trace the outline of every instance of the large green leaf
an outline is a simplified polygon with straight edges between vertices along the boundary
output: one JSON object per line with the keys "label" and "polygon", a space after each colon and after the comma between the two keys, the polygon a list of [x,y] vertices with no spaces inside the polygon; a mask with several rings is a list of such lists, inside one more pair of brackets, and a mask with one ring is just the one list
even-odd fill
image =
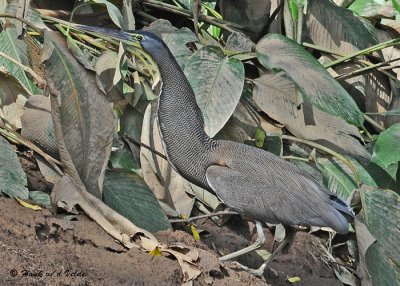
{"label": "large green leaf", "polygon": [[238,103],[243,90],[244,82],[244,68],[241,61],[224,56],[222,50],[216,47],[208,46],[199,50],[191,57],[186,66],[184,71],[196,95],[196,100],[203,114],[205,123],[205,131],[211,138],[224,126],[234,111]]}
{"label": "large green leaf", "polygon": [[61,102],[61,122],[64,141],[76,169],[87,190],[92,194],[98,197],[101,197],[104,174],[105,168],[108,161],[111,149],[115,118],[109,102],[104,95],[98,88],[96,84],[95,74],[81,66],[69,51],[63,37],[56,33],[49,32],[45,32],[45,38],[43,54],[47,82],[52,87],[52,91],[58,95]]}
{"label": "large green leaf", "polygon": [[353,180],[347,176],[347,174],[342,171],[339,166],[338,166],[333,162],[325,158],[318,158],[317,161],[318,162],[317,166],[319,167],[323,174],[324,185],[333,192],[342,198],[347,199],[350,195],[357,187]]}
{"label": "large green leaf", "polygon": [[261,109],[271,117],[284,125],[295,136],[310,140],[314,140],[341,153],[349,154],[362,162],[368,162],[370,159],[370,155],[357,138],[360,138],[358,129],[341,118],[322,111],[312,105],[307,100],[301,104],[298,101],[298,92],[295,83],[286,77],[284,72],[273,74],[265,74],[255,80],[255,85],[253,91],[253,99]]}
{"label": "large green leaf", "polygon": [[396,178],[396,174],[398,167],[398,163],[400,160],[400,123],[398,123],[393,125],[380,134],[374,147],[371,161],[376,164],[382,168],[394,179]]}
{"label": "large green leaf", "polygon": [[166,216],[163,212],[157,199],[141,177],[128,170],[119,169],[107,172],[104,181],[104,200],[106,204],[138,226],[152,232],[170,229],[171,226]]}
{"label": "large green leaf", "polygon": [[[333,192],[343,198],[348,199],[351,194],[357,187],[357,185],[354,173],[341,161],[335,158],[328,159],[319,157],[316,160],[318,168],[322,171],[323,177],[324,185]],[[377,186],[376,183],[369,173],[355,160],[351,160],[351,162],[358,174],[360,181],[364,184],[370,186]]]}
{"label": "large green leaf", "polygon": [[17,197],[23,199],[28,199],[28,189],[26,188],[27,184],[27,179],[26,175],[21,166],[17,156],[8,141],[1,136],[0,137],[0,193],[4,193],[11,197]]}
{"label": "large green leaf", "polygon": [[385,1],[363,0],[356,0],[347,8],[350,10],[363,17],[377,17],[382,16],[390,18],[394,16],[395,16],[395,10],[392,5],[392,1]]}
{"label": "large green leaf", "polygon": [[364,187],[360,191],[363,209],[358,217],[364,222],[370,233],[376,238],[376,243],[372,244],[368,249],[365,256],[365,260],[368,272],[371,277],[374,286],[386,286],[397,285],[397,282],[400,281],[400,250],[399,246],[400,242],[399,230],[400,220],[400,196],[390,190],[383,190],[374,188]]}
{"label": "large green leaf", "polygon": [[363,115],[354,101],[339,83],[333,79],[321,64],[301,46],[295,42],[281,35],[275,34],[269,34],[261,39],[256,48],[258,58],[261,64],[270,69],[280,69],[284,71],[287,77],[293,80],[304,99],[323,111],[342,118],[346,121],[360,127],[363,123]]}
{"label": "large green leaf", "polygon": [[337,52],[345,55],[368,47],[378,43],[376,38],[375,29],[371,23],[356,16],[349,10],[338,6],[330,0],[309,0],[308,3],[306,19],[306,25],[308,34],[314,44]]}
{"label": "large green leaf", "polygon": [[[12,27],[8,27],[0,33],[0,51],[6,54],[18,62],[26,66],[29,66],[29,62],[26,45],[23,40],[18,39],[18,35],[16,29]],[[35,86],[21,67],[4,58],[5,57],[0,57],[0,66],[4,66],[8,72],[16,78],[30,95],[37,93],[41,93],[40,89]]]}

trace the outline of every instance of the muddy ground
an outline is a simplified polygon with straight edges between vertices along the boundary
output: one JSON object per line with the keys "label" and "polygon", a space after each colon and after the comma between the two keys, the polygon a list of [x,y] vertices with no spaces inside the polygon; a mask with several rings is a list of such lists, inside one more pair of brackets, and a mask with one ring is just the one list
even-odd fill
{"label": "muddy ground", "polygon": [[[99,226],[84,215],[73,216],[72,220],[67,220],[65,215],[54,215],[51,211],[44,209],[36,211],[23,207],[13,199],[0,198],[0,266],[0,285],[181,285],[182,275],[178,262],[167,257],[155,257],[135,249],[127,251],[106,234]],[[211,236],[200,241],[193,240],[192,236],[182,231],[156,233],[158,240],[166,243],[181,242],[194,247],[198,250],[200,257],[198,264],[203,272],[193,285],[266,285],[266,283],[243,271],[231,263],[220,264],[213,249],[226,253],[247,245],[250,239],[255,239],[255,235],[249,237],[248,232],[252,225],[235,218],[226,226],[220,228],[208,220],[198,223],[199,228],[208,230]],[[318,258],[317,237],[301,232],[296,235],[294,243],[287,254],[279,254],[266,273],[266,281],[272,285],[289,285],[288,277],[298,276],[302,280],[295,285],[342,285],[334,276],[333,271]],[[256,267],[261,261],[256,254],[243,256],[240,261]],[[271,236],[267,230],[268,240],[266,248],[271,250]]]}
{"label": "muddy ground", "polygon": [[[126,250],[106,233],[94,222],[84,215],[72,216],[65,214],[57,214],[53,210],[43,209],[36,211],[22,206],[14,199],[0,197],[0,285],[174,285],[181,285],[183,277],[178,262],[169,257],[160,256],[155,257],[136,249]],[[342,285],[334,276],[332,269],[324,261],[324,256],[320,246],[324,239],[304,232],[298,232],[288,253],[279,253],[265,273],[265,282],[246,272],[231,262],[221,264],[218,259],[218,255],[229,253],[249,245],[256,237],[253,223],[244,221],[238,216],[233,216],[225,226],[219,227],[207,218],[196,222],[199,230],[204,230],[209,234],[197,242],[191,235],[181,230],[155,233],[160,242],[169,243],[179,242],[196,248],[199,254],[198,266],[203,273],[192,284],[197,285],[301,285]],[[25,153],[19,156],[24,169],[28,176],[28,189],[50,192],[52,186],[41,175],[37,166],[32,158]],[[262,260],[255,252],[240,257],[239,262],[254,268],[261,266]],[[271,252],[274,246],[272,233],[265,227],[267,241],[265,248]],[[301,281],[294,283],[287,282],[289,277],[299,277]]]}

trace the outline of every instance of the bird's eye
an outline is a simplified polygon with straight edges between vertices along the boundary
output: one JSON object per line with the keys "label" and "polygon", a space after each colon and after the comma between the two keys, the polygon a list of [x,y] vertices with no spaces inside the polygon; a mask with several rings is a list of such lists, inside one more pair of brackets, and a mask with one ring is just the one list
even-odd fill
{"label": "bird's eye", "polygon": [[145,38],[141,35],[135,35],[136,40],[141,41]]}

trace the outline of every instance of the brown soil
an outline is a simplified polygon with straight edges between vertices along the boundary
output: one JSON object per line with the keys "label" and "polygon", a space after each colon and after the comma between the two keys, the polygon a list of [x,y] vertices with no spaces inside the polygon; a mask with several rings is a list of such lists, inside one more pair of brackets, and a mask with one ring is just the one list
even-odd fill
{"label": "brown soil", "polygon": [[[0,285],[181,285],[183,276],[178,263],[171,258],[162,256],[155,257],[136,249],[126,250],[109,236],[94,222],[84,215],[73,216],[57,215],[46,209],[36,211],[23,207],[13,199],[0,198]],[[197,263],[202,273],[192,284],[197,285],[268,285],[232,263],[220,264],[215,249],[221,254],[229,253],[246,246],[255,239],[254,224],[245,222],[235,215],[224,227],[217,227],[211,220],[202,220],[197,222],[198,229],[205,230],[209,235],[197,242],[192,236],[182,231],[155,233],[156,237],[162,242],[167,243],[179,242],[196,248],[200,257]],[[303,232],[298,232],[288,253],[278,255],[265,274],[266,281],[272,285],[289,285],[288,277],[298,276],[302,279],[293,285],[342,285],[334,276],[332,270],[322,262],[322,258],[317,237]],[[25,152],[21,152],[20,159],[29,179],[29,189],[47,191],[51,188],[41,175],[34,160]],[[256,269],[263,262],[255,252],[239,258],[239,262]],[[266,229],[267,244],[265,248],[272,252],[272,234]]]}

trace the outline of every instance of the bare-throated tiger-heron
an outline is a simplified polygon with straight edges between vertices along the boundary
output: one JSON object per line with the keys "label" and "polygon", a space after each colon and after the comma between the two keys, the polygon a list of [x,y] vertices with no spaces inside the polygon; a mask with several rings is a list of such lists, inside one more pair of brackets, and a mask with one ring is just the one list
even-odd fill
{"label": "bare-throated tiger-heron", "polygon": [[[187,180],[203,188],[213,192],[230,208],[241,214],[258,221],[263,221],[275,224],[328,227],[343,235],[348,232],[348,224],[354,219],[354,213],[347,203],[328,190],[309,175],[292,164],[273,154],[260,149],[236,142],[212,139],[204,132],[204,120],[201,111],[196,102],[195,94],[183,72],[167,46],[162,40],[152,33],[138,30],[129,32],[119,31],[83,26],[78,25],[79,28],[108,35],[120,40],[135,42],[139,42],[142,48],[151,56],[158,66],[163,84],[159,98],[157,117],[160,133],[168,160],[174,169]],[[257,222],[257,230],[259,235],[263,235],[261,225]],[[238,255],[227,255],[223,260],[232,258]]]}

